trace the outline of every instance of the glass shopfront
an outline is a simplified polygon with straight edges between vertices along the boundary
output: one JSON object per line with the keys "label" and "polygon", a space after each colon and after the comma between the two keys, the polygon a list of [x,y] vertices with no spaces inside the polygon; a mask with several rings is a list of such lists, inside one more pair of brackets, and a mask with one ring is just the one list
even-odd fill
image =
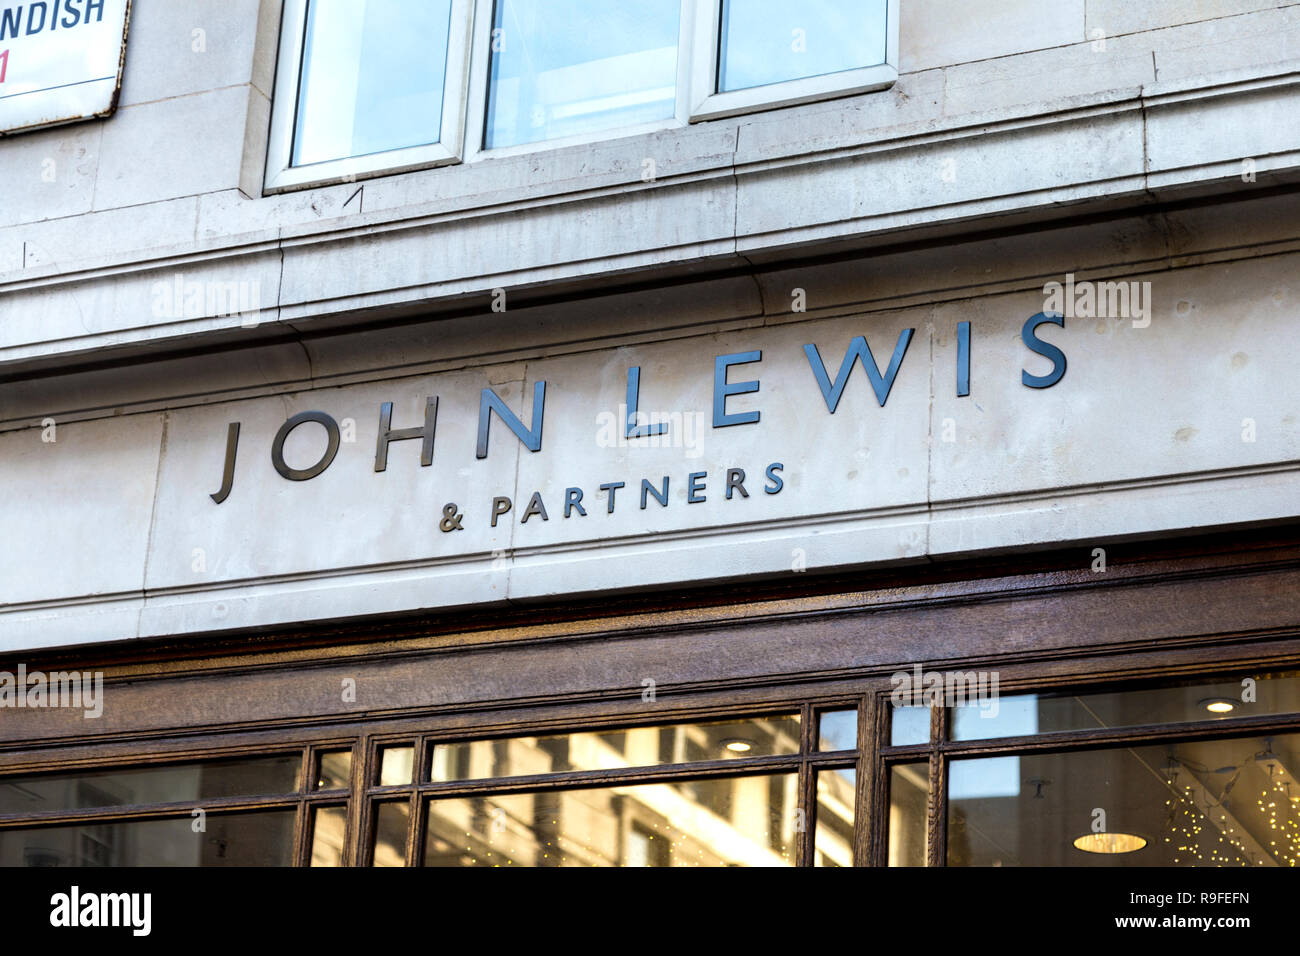
{"label": "glass shopfront", "polygon": [[[1166,682],[1138,689],[1013,694],[977,704],[965,703],[936,712],[926,744],[899,743],[914,737],[915,715],[899,708],[891,746],[881,751],[890,769],[889,864],[920,865],[926,861],[956,866],[1295,866],[1300,853],[1300,680],[1293,672]],[[939,810],[927,832],[927,809]]]}
{"label": "glass shopfront", "polygon": [[[1294,866],[1300,850],[1300,673],[1262,670],[1242,677],[1217,674],[1117,687],[1052,687],[930,706],[901,705],[878,683],[856,699],[804,699],[784,708],[654,724],[609,722],[596,727],[480,737],[436,731],[398,737],[384,731],[285,750],[0,776],[0,866],[244,865],[505,866],[844,866],[862,863],[895,866]],[[877,855],[865,830],[874,818],[883,835]]]}

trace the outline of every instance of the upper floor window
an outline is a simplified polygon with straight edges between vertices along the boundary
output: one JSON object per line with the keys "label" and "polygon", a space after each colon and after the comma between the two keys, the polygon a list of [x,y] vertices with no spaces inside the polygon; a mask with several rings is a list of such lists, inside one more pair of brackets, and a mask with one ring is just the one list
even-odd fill
{"label": "upper floor window", "polygon": [[484,148],[495,148],[668,120],[675,116],[681,0],[640,0],[636,3],[592,3],[588,0],[497,0],[493,19]]}
{"label": "upper floor window", "polygon": [[706,12],[699,22],[695,50],[692,120],[705,119],[882,88],[896,81],[897,51],[897,0],[802,0],[798,4],[782,0],[701,0]]}
{"label": "upper floor window", "polygon": [[308,4],[293,142],[292,165],[299,166],[436,143],[440,138],[451,0],[432,0],[424,5],[338,0],[323,14],[320,0]]}
{"label": "upper floor window", "polygon": [[472,0],[287,0],[284,7],[266,183],[268,189],[276,190],[459,161],[461,153]]}
{"label": "upper floor window", "polygon": [[496,150],[531,148],[676,125],[886,87],[897,79],[898,0],[640,0],[636,4],[585,0],[285,0],[266,184],[273,191],[473,159]]}

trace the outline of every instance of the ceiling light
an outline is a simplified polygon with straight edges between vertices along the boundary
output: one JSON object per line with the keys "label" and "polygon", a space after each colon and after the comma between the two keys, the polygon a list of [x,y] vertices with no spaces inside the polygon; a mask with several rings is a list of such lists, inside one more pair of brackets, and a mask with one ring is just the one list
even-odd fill
{"label": "ceiling light", "polygon": [[1198,706],[1202,707],[1209,712],[1215,714],[1225,714],[1229,713],[1235,709],[1235,702],[1228,698],[1221,698],[1212,698],[1199,701]]}
{"label": "ceiling light", "polygon": [[1122,833],[1089,833],[1075,839],[1072,844],[1079,850],[1092,853],[1107,854],[1116,854],[1133,852],[1141,849],[1146,846],[1147,840],[1137,835]]}
{"label": "ceiling light", "polygon": [[753,743],[749,740],[742,738],[733,738],[722,741],[724,748],[732,753],[741,754],[749,753],[753,748]]}

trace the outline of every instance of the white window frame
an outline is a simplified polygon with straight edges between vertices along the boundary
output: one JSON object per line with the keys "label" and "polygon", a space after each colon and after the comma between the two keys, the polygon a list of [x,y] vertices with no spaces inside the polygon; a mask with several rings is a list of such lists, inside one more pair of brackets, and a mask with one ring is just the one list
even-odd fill
{"label": "white window frame", "polygon": [[673,118],[521,144],[485,149],[491,38],[496,0],[452,0],[440,138],[436,144],[409,147],[295,167],[291,164],[308,0],[284,0],[264,184],[264,194],[332,184],[493,157],[518,155],[571,146],[590,144],[669,129],[679,129],[698,122],[886,89],[898,81],[899,0],[887,0],[886,60],[884,64],[722,93],[716,92],[722,0],[681,0],[675,111]]}
{"label": "white window frame", "polygon": [[470,41],[475,0],[452,0],[451,5],[440,137],[437,143],[391,150],[298,166],[291,165],[301,69],[303,57],[308,0],[284,0],[264,187],[266,193],[324,185],[460,162],[465,130]]}
{"label": "white window frame", "polygon": [[[491,42],[496,0],[476,0],[478,6],[473,39],[473,59],[469,89],[469,103],[465,150],[465,162],[488,157],[508,156],[612,140],[623,137],[687,126],[689,121],[690,85],[692,72],[691,43],[697,29],[695,21],[697,4],[710,0],[681,0],[676,79],[675,110],[673,116],[654,122],[615,127],[563,137],[501,147],[484,148],[488,110],[488,86],[490,79]],[[611,2],[631,2],[631,0],[611,0]]]}
{"label": "white window frame", "polygon": [[883,64],[726,92],[716,92],[722,0],[697,0],[696,31],[693,44],[690,123],[886,89],[898,80],[899,20],[900,0],[888,0],[886,12],[886,56]]}

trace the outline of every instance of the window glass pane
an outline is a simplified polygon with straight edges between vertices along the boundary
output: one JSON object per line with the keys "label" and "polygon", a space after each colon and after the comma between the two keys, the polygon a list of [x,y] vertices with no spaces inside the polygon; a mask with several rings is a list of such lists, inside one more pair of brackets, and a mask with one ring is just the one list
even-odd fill
{"label": "window glass pane", "polygon": [[351,776],[351,750],[321,752],[317,756],[318,763],[314,789],[323,790],[345,789],[350,786]]}
{"label": "window glass pane", "polygon": [[918,867],[927,865],[927,811],[929,795],[929,766],[927,761],[893,765],[890,771],[890,803],[888,849],[888,865],[898,867]]}
{"label": "window glass pane", "polygon": [[87,822],[75,825],[20,830],[0,829],[0,867],[25,866],[97,867],[153,866],[291,866],[295,811],[289,810],[206,814],[205,832],[194,832],[192,817],[114,822]]}
{"label": "window glass pane", "polygon": [[394,786],[410,784],[413,780],[414,747],[408,746],[382,747],[379,752],[381,770],[379,782],[381,786]]}
{"label": "window glass pane", "polygon": [[433,753],[432,778],[436,781],[469,780],[587,770],[641,767],[748,757],[798,754],[800,745],[800,728],[797,714],[773,717],[520,738],[437,744]]}
{"label": "window glass pane", "polygon": [[400,867],[405,865],[409,814],[409,803],[405,800],[376,803],[375,840],[373,858],[373,867]]}
{"label": "window glass pane", "polygon": [[923,706],[891,707],[891,730],[890,743],[894,746],[903,746],[928,743],[930,738],[930,708]]}
{"label": "window glass pane", "polygon": [[723,92],[882,64],[886,57],[886,0],[803,0],[797,4],[782,0],[723,0],[719,48],[718,91]]}
{"label": "window glass pane", "polygon": [[794,861],[798,798],[796,773],[548,792],[434,800],[429,803],[425,866],[791,866]]}
{"label": "window glass pane", "polygon": [[671,118],[675,109],[680,0],[640,0],[634,3],[610,3],[603,0],[496,0],[484,145],[490,149]]}
{"label": "window glass pane", "polygon": [[858,718],[856,709],[827,711],[819,715],[819,734],[818,751],[856,750],[857,746],[857,728]]}
{"label": "window glass pane", "polygon": [[451,0],[311,0],[308,7],[298,98],[292,164],[296,166],[437,142],[440,134]]}
{"label": "window glass pane", "polygon": [[258,758],[186,763],[181,764],[10,777],[0,777],[0,813],[22,813],[189,801],[226,797],[291,794],[297,791],[301,757],[295,754]]}
{"label": "window glass pane", "polygon": [[817,810],[815,840],[815,866],[848,867],[853,865],[854,822],[856,774],[852,768],[817,772]]}
{"label": "window glass pane", "polygon": [[347,811],[345,806],[316,807],[313,812],[311,866],[320,867],[338,867],[343,865],[343,856]]}
{"label": "window glass pane", "polygon": [[1244,679],[1186,681],[1162,687],[1101,693],[997,696],[952,709],[953,740],[986,739],[1051,732],[1132,726],[1291,713],[1300,713],[1300,677],[1293,672],[1255,675]]}
{"label": "window glass pane", "polygon": [[1300,766],[1300,734],[1270,738],[1250,737],[1119,748],[951,761],[949,776],[948,864],[956,866],[1293,866],[1300,862],[1300,789],[1295,773]]}

